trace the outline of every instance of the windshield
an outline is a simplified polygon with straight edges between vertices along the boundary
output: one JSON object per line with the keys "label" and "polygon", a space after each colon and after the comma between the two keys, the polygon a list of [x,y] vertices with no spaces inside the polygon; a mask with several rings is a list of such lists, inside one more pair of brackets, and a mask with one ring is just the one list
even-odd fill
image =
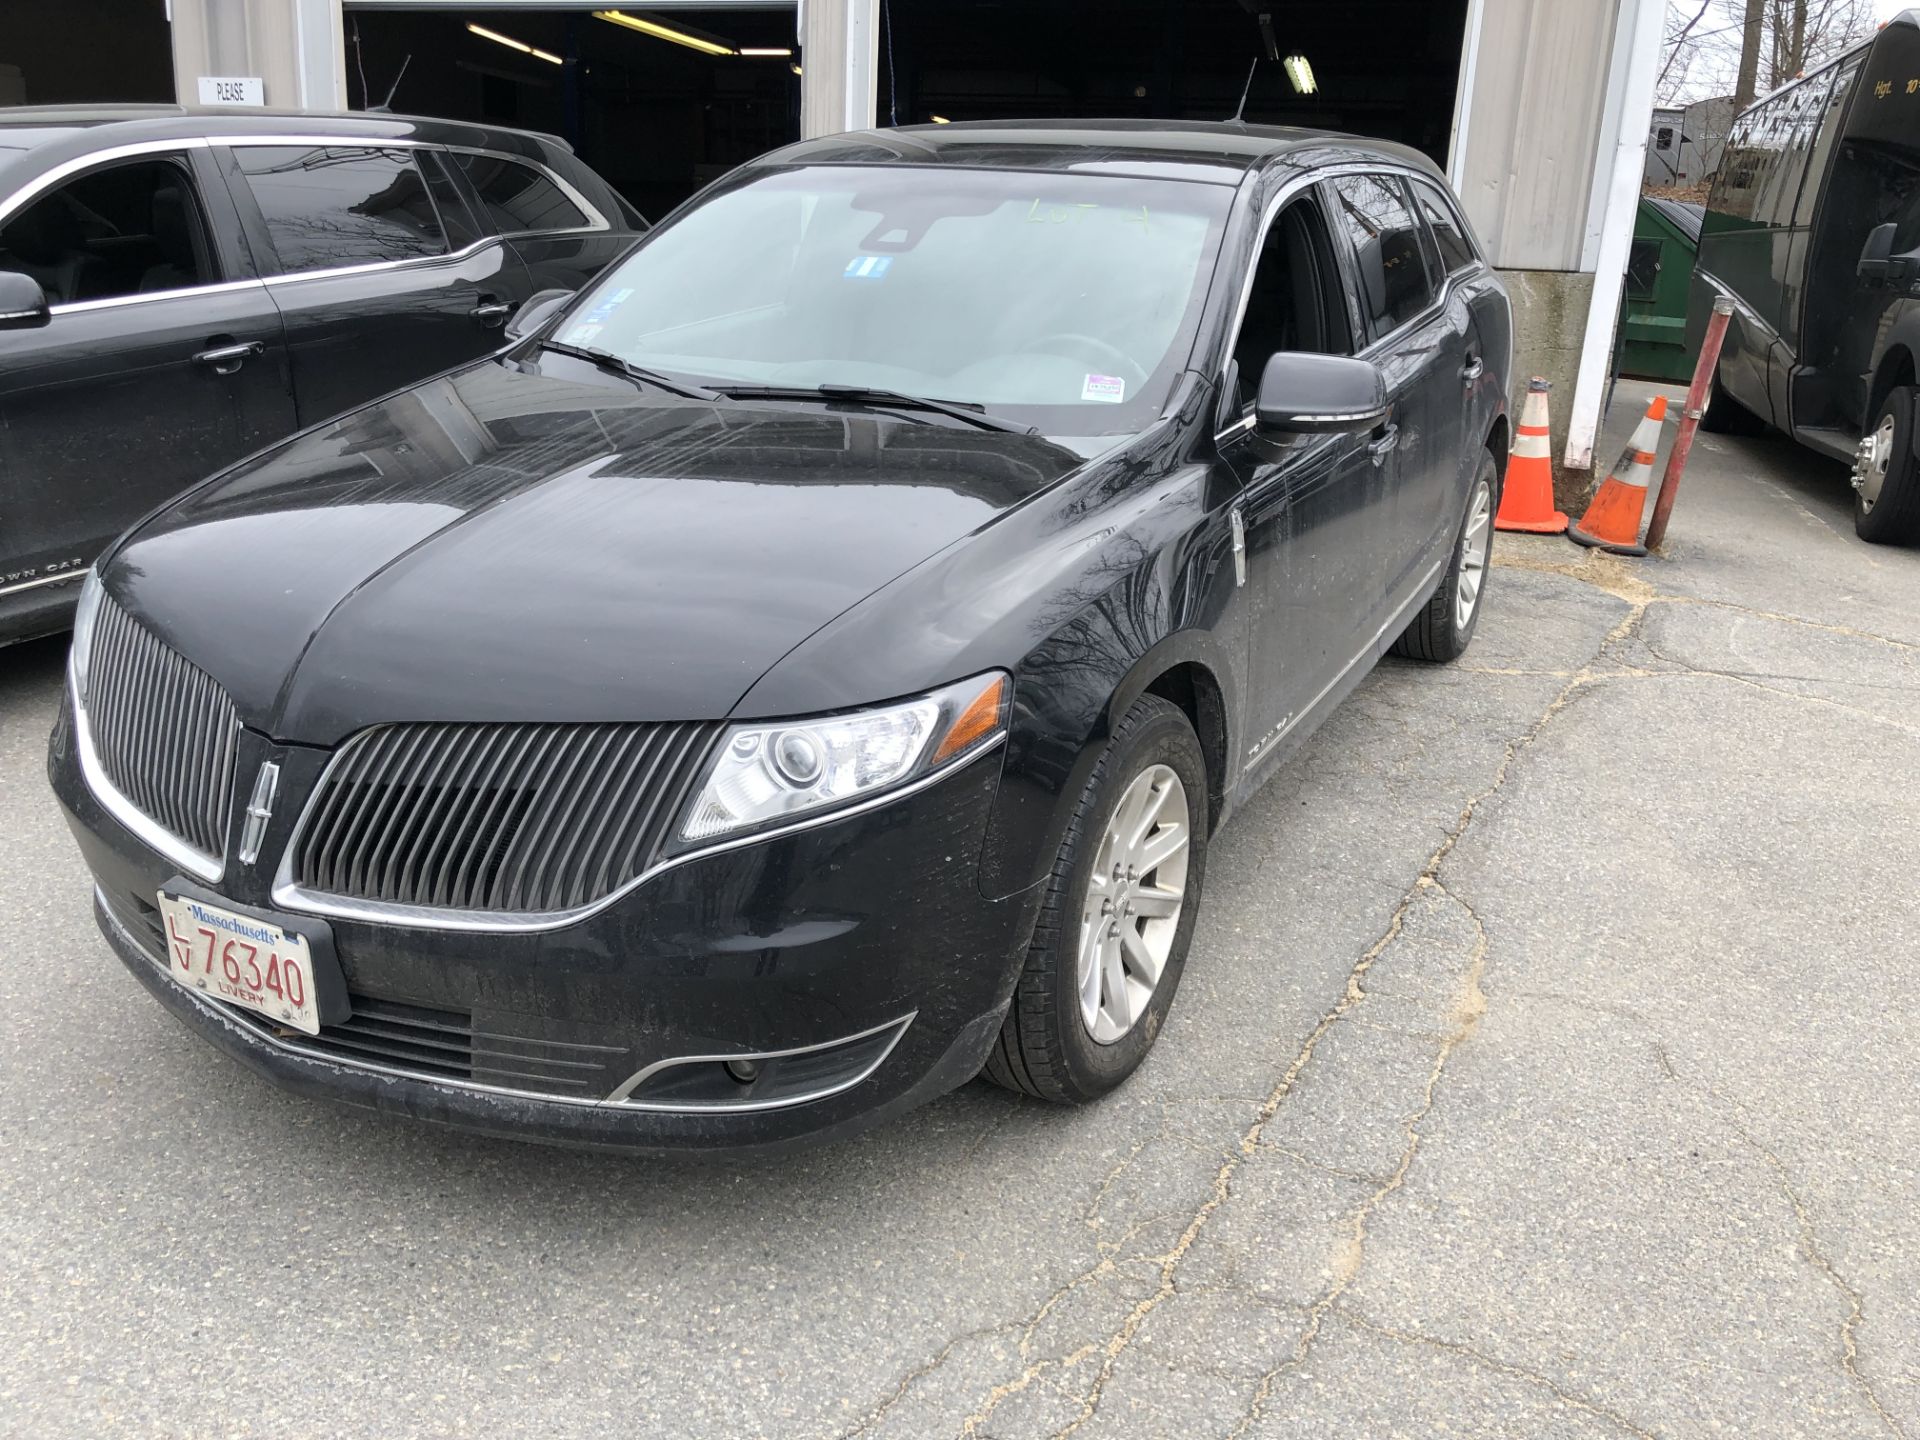
{"label": "windshield", "polygon": [[1058,435],[1100,435],[1139,430],[1157,416],[1186,360],[1232,191],[1224,186],[1106,176],[905,167],[821,167],[756,174],[655,232],[581,298],[554,337],[564,343],[609,351],[632,364],[714,385],[860,386],[966,403]]}

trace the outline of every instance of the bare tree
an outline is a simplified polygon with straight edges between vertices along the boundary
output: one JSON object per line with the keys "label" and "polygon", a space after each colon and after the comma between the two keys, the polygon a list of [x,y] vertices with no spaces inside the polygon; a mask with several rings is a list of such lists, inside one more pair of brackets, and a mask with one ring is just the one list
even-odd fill
{"label": "bare tree", "polygon": [[1741,109],[1758,94],[1770,90],[1823,63],[1874,33],[1875,15],[1872,0],[1672,0],[1667,23],[1658,88],[1661,103],[1672,104],[1732,94]]}
{"label": "bare tree", "polygon": [[1734,97],[1736,111],[1745,108],[1755,98],[1758,69],[1758,62],[1770,0],[1745,0],[1745,10],[1738,75]]}

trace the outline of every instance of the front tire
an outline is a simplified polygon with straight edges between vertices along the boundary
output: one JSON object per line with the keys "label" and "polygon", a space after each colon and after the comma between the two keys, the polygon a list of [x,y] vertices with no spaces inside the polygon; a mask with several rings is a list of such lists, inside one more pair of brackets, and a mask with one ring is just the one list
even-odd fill
{"label": "front tire", "polygon": [[1768,428],[1767,422],[1727,393],[1720,381],[1717,367],[1712,381],[1708,405],[1699,422],[1699,428],[1711,433],[1750,437],[1761,436]]}
{"label": "front tire", "polygon": [[1153,1045],[1178,986],[1201,898],[1207,849],[1208,781],[1199,741],[1182,710],[1150,694],[1136,701],[1116,726],[1080,798],[1049,880],[1032,941],[999,1037],[982,1073],[1006,1088],[1059,1103],[1086,1103],[1114,1089],[1137,1068]]}
{"label": "front tire", "polygon": [[1390,648],[1394,655],[1432,662],[1453,661],[1465,651],[1477,627],[1490,561],[1498,473],[1492,454],[1483,452],[1447,569],[1432,596]]}
{"label": "front tire", "polygon": [[1910,544],[1920,540],[1920,469],[1913,452],[1913,426],[1916,391],[1911,387],[1898,386],[1885,397],[1863,440],[1855,471],[1854,521],[1857,535],[1873,544]]}

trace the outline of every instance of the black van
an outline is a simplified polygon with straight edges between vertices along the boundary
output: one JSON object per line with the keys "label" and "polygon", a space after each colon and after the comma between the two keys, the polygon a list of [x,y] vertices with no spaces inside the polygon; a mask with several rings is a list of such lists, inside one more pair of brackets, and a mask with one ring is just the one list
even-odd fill
{"label": "black van", "polygon": [[1690,299],[1687,335],[1690,348],[1698,346],[1715,296],[1729,294],[1736,304],[1719,363],[1706,429],[1754,434],[1771,423],[1813,449],[1853,462],[1856,530],[1864,540],[1885,543],[1920,543],[1920,459],[1916,459],[1916,357],[1920,357],[1920,12],[1908,11],[1884,26],[1874,39],[1763,99],[1742,114],[1729,137],[1707,208]]}

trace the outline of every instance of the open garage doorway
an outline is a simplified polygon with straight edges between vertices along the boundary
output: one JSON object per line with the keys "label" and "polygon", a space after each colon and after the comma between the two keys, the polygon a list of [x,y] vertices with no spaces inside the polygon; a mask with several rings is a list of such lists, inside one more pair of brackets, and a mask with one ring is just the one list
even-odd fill
{"label": "open garage doorway", "polygon": [[397,9],[351,6],[344,15],[348,104],[356,110],[389,104],[394,111],[538,130],[558,135],[649,219],[657,219],[707,182],[744,161],[799,137],[799,84],[793,9],[672,9],[618,12],[614,21],[583,7],[579,12],[479,6],[469,9]]}
{"label": "open garage doorway", "polygon": [[1026,117],[1109,117],[1224,119],[1234,115],[1254,57],[1268,54],[1258,10],[1267,12],[1277,59],[1260,65],[1247,98],[1246,121],[1344,130],[1412,145],[1444,167],[1448,162],[1468,0],[1276,0],[1250,7],[1238,0],[882,0],[879,123]]}

